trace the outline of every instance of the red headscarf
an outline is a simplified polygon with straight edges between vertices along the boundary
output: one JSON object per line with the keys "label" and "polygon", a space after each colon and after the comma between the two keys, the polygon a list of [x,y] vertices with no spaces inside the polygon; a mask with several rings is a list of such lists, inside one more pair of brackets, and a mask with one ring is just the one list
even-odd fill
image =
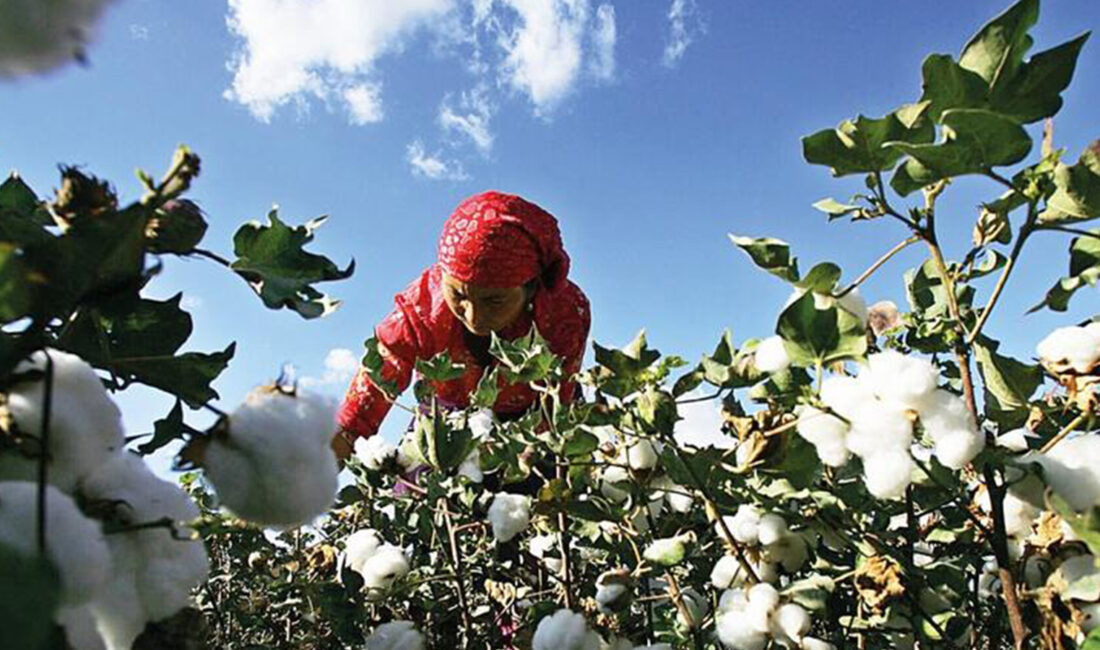
{"label": "red headscarf", "polygon": [[542,208],[517,196],[494,191],[489,191],[469,197],[459,205],[445,223],[438,245],[438,261],[443,270],[452,277],[462,282],[487,287],[519,287],[538,277],[543,288],[552,291],[558,288],[568,276],[570,261],[564,250],[556,219]]}

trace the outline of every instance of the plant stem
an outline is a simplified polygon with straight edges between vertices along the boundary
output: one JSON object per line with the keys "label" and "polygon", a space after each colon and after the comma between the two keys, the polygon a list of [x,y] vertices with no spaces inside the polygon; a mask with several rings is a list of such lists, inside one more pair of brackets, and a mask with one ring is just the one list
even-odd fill
{"label": "plant stem", "polygon": [[883,265],[895,255],[920,239],[919,235],[913,235],[897,244],[883,255],[873,264],[851,283],[841,291],[834,296],[837,298],[843,297],[858,287]]}
{"label": "plant stem", "polygon": [[472,629],[469,617],[470,609],[467,600],[463,572],[463,565],[457,542],[456,535],[448,505],[445,498],[440,500],[443,508],[444,519],[447,530],[452,562],[460,604],[463,627],[462,636],[462,648],[469,647]]}
{"label": "plant stem", "polygon": [[[557,512],[557,519],[559,530],[559,544],[561,552],[562,565],[561,569],[564,597],[564,604],[567,609],[572,609],[572,592],[570,550],[570,537],[568,531],[568,522],[564,510]],[[556,476],[559,480],[566,481],[567,477],[563,476],[563,465],[556,462],[555,468]]]}
{"label": "plant stem", "polygon": [[1087,237],[1096,238],[1100,238],[1100,233],[1092,232],[1071,227],[1051,225],[1036,228],[1036,230],[1053,231],[1062,232]]}
{"label": "plant stem", "polygon": [[1040,449],[1040,453],[1044,454],[1048,452],[1072,432],[1080,425],[1091,416],[1091,410],[1086,410],[1080,414],[1053,437]]}
{"label": "plant stem", "polygon": [[974,327],[967,336],[966,341],[968,345],[973,344],[976,340],[994,308],[1021,253],[1023,247],[1033,230],[1033,225],[1037,214],[1036,209],[1036,204],[1033,202],[1029,204],[1027,221],[1021,228],[1009,257],[1001,274],[986,305],[982,310],[977,322]]}
{"label": "plant stem", "polygon": [[721,397],[725,390],[720,390],[714,394],[692,398],[685,398],[676,400],[677,405],[687,404],[712,400]]}
{"label": "plant stem", "polygon": [[678,583],[670,569],[664,574],[669,586],[668,591],[677,610],[689,629],[692,639],[695,650],[701,650],[697,630],[699,621],[696,621],[694,616],[684,603],[682,594]]}
{"label": "plant stem", "polygon": [[231,263],[225,258],[211,251],[197,247],[192,250],[192,254],[212,260],[228,268],[231,268]]}
{"label": "plant stem", "polygon": [[50,424],[53,390],[54,367],[52,358],[45,348],[42,353],[46,356],[45,367],[43,405],[43,409],[40,432],[40,443],[41,447],[38,462],[36,541],[39,553],[44,559],[46,555],[47,533],[47,494],[48,464],[51,456],[50,447]]}

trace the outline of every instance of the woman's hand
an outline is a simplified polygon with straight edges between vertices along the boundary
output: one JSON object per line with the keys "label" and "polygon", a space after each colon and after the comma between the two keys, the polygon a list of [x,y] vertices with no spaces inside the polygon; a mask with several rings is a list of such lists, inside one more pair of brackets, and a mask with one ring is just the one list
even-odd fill
{"label": "woman's hand", "polygon": [[335,454],[341,469],[342,469],[348,457],[353,453],[354,449],[355,434],[345,429],[340,429],[334,436],[331,442],[331,447]]}

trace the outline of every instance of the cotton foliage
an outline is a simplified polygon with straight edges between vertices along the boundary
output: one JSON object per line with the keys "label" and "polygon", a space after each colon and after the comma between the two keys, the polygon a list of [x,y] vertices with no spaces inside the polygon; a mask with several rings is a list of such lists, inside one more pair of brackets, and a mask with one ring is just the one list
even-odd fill
{"label": "cotton foliage", "polygon": [[[50,438],[48,480],[64,492],[73,493],[78,483],[124,444],[121,414],[92,367],[75,355],[52,349],[48,352],[54,368],[49,418]],[[19,430],[25,434],[36,436],[40,434],[44,412],[45,380],[41,378],[13,386],[8,395],[8,408]],[[37,480],[38,458],[24,458],[13,452],[0,454],[0,480]],[[45,371],[46,353],[39,351],[18,366],[16,372]]]}
{"label": "cotton foliage", "polygon": [[290,526],[306,523],[322,513],[332,504],[337,488],[338,467],[329,443],[335,431],[334,406],[328,399],[300,390],[292,396],[277,388],[260,387],[250,392],[244,403],[228,416],[228,431],[213,436],[206,450],[203,462],[206,474],[224,504],[240,517],[263,525]]}
{"label": "cotton foliage", "polygon": [[[108,579],[111,569],[111,555],[98,523],[84,516],[71,498],[51,486],[46,487],[46,556],[58,572],[61,588],[60,601],[63,606],[75,606],[90,601]],[[29,559],[37,556],[37,485],[31,482],[17,481],[0,481],[0,544]]]}

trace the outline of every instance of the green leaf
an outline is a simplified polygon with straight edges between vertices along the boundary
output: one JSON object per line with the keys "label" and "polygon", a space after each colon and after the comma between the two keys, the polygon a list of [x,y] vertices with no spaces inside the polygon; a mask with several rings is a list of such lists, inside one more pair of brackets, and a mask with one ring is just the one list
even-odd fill
{"label": "green leaf", "polygon": [[781,461],[776,468],[779,475],[786,479],[797,489],[803,489],[811,487],[820,474],[821,464],[814,446],[799,435],[790,435],[785,438],[784,453]]}
{"label": "green leaf", "polygon": [[181,401],[177,399],[173,408],[165,418],[158,420],[154,423],[154,431],[151,439],[138,447],[138,452],[144,455],[150,454],[170,443],[183,437],[187,430],[184,424],[182,406]]}
{"label": "green leaf", "polygon": [[33,304],[33,299],[31,291],[33,286],[29,277],[29,270],[19,250],[15,245],[5,242],[0,242],[0,323],[10,323],[30,314]]}
{"label": "green leaf", "polygon": [[1053,223],[1088,220],[1100,217],[1100,139],[1085,149],[1077,163],[1071,166],[1059,163],[1054,172],[1055,193],[1048,199],[1045,210],[1039,215],[1039,223]]}
{"label": "green leaf", "polygon": [[1029,314],[1045,307],[1058,312],[1066,311],[1070,300],[1076,291],[1085,286],[1094,286],[1100,277],[1100,229],[1092,229],[1093,236],[1082,236],[1072,239],[1070,246],[1070,274],[1060,279],[1047,293],[1042,302],[1031,308]]}
{"label": "green leaf", "polygon": [[599,447],[599,439],[591,433],[580,428],[576,428],[568,437],[562,448],[562,455],[569,457],[588,457]]}
{"label": "green leaf", "polygon": [[266,306],[272,309],[291,308],[307,319],[326,315],[337,308],[341,302],[327,297],[313,287],[314,283],[345,279],[354,273],[354,260],[342,271],[327,257],[306,252],[303,247],[312,240],[314,231],[325,221],[325,217],[312,220],[304,225],[290,228],[278,218],[276,209],[268,213],[269,225],[252,222],[241,227],[234,236],[234,250],[238,258],[230,267],[244,278],[261,298]]}
{"label": "green leaf", "polygon": [[834,305],[824,309],[817,309],[813,292],[807,292],[791,304],[781,313],[776,331],[784,340],[786,349],[794,364],[810,366],[848,359],[858,359],[865,354],[867,346],[865,328],[858,317]]}
{"label": "green leaf", "polygon": [[499,367],[494,365],[489,369],[484,371],[471,397],[470,403],[472,408],[478,409],[491,408],[496,402],[500,391],[499,384]]}
{"label": "green leaf", "polygon": [[659,359],[661,355],[659,351],[649,349],[646,340],[645,331],[641,330],[630,344],[621,349],[605,348],[593,342],[596,363],[608,369],[615,375],[631,378],[636,376],[648,368]]}
{"label": "green leaf", "polygon": [[31,188],[23,181],[17,173],[13,172],[0,186],[0,219],[5,221],[17,219],[33,223],[40,226],[52,224],[52,220],[42,207],[42,203]]}
{"label": "green leaf", "polygon": [[415,364],[416,371],[426,380],[437,382],[445,382],[460,378],[466,373],[466,365],[453,362],[450,357],[449,352],[444,351],[427,360],[418,359]]}
{"label": "green leaf", "polygon": [[1033,41],[1027,32],[1038,20],[1039,0],[1021,0],[985,25],[965,46],[959,58],[960,66],[979,75],[991,88],[1015,75]]}
{"label": "green leaf", "polygon": [[1090,35],[1086,33],[1077,38],[1035,55],[1011,78],[994,86],[990,102],[993,109],[1023,124],[1031,123],[1056,114],[1063,104],[1061,93],[1069,86],[1081,50]]}
{"label": "green leaf", "polygon": [[831,294],[836,287],[842,273],[840,267],[835,264],[828,262],[816,264],[800,281],[794,283],[794,286],[814,292],[825,294]]}
{"label": "green leaf", "polygon": [[371,382],[390,397],[391,401],[396,398],[399,391],[397,382],[388,379],[383,375],[384,357],[381,352],[381,342],[375,337],[371,337],[364,342],[364,355],[361,360],[361,364]]}
{"label": "green leaf", "polygon": [[811,611],[824,610],[830,595],[835,589],[835,582],[831,578],[821,575],[810,575],[812,576],[791,583],[782,593],[788,599]]}
{"label": "green leaf", "polygon": [[415,428],[415,433],[420,455],[436,470],[446,472],[458,467],[466,458],[474,447],[473,437],[468,427],[454,428],[437,407],[433,406],[431,414],[417,416]]}
{"label": "green leaf", "polygon": [[755,264],[766,271],[789,282],[797,282],[799,277],[797,258],[791,256],[788,244],[784,241],[772,238],[750,238],[729,234],[730,239],[733,243],[747,253]]}
{"label": "green leaf", "polygon": [[1091,554],[1096,555],[1100,554],[1100,507],[1094,505],[1083,513],[1078,513],[1063,498],[1048,489],[1046,495],[1046,500],[1050,508],[1056,511],[1071,528],[1076,535],[1087,545]]}
{"label": "green leaf", "polygon": [[113,360],[134,357],[142,358],[174,355],[189,337],[193,327],[191,316],[180,308],[182,292],[164,301],[143,298],[135,293],[128,293],[117,296],[113,296],[80,312],[59,342],[60,347],[80,356],[94,365],[104,366]]}
{"label": "green leaf", "polygon": [[1100,628],[1095,628],[1088,635],[1081,646],[1081,650],[1100,650]]}
{"label": "green leaf", "polygon": [[882,146],[888,142],[924,143],[933,141],[935,135],[932,123],[925,119],[913,119],[911,110],[903,109],[904,122],[896,112],[875,120],[858,115],[856,121],[846,120],[834,129],[826,129],[803,138],[803,154],[807,162],[829,166],[834,176],[842,176],[850,174],[885,171],[893,167],[902,154],[897,149]]}
{"label": "green leaf", "polygon": [[190,352],[173,356],[157,356],[114,359],[106,367],[121,378],[146,384],[177,396],[193,408],[199,408],[208,402],[218,399],[219,395],[210,385],[224,370],[234,355],[236,343],[232,343],[221,352],[209,353]]}
{"label": "green leaf", "polygon": [[988,250],[979,263],[978,262],[968,274],[968,279],[976,279],[991,274],[1004,267],[1007,262],[1007,257],[998,251],[994,250]]}
{"label": "green leaf", "polygon": [[13,550],[4,544],[0,544],[0,575],[4,576],[0,583],[0,625],[4,631],[4,647],[33,650],[57,647],[50,640],[54,630],[53,616],[60,602],[60,581],[56,569],[46,560],[36,555],[29,557]]}
{"label": "green leaf", "polygon": [[1031,149],[1032,141],[1024,129],[1011,119],[990,111],[978,109],[951,109],[942,114],[945,141],[933,144],[914,144],[906,142],[889,142],[888,147],[910,156],[891,179],[891,186],[903,196],[938,181],[963,175],[981,173],[994,167],[1015,164],[1024,158]]}
{"label": "green leaf", "polygon": [[983,382],[984,399],[986,416],[1008,428],[1020,427],[1028,417],[1031,397],[1043,380],[1043,372],[1039,366],[1021,362],[1013,358],[997,354],[999,343],[982,336],[975,344],[975,355]]}
{"label": "green leaf", "polygon": [[814,202],[813,207],[829,215],[829,221],[851,214],[858,212],[861,208],[857,205],[841,203],[830,197]]}
{"label": "green leaf", "polygon": [[928,117],[938,123],[943,113],[948,110],[963,108],[987,108],[988,86],[982,77],[971,71],[962,67],[950,55],[934,54],[927,57],[922,65],[923,91],[921,99],[930,103],[927,111]]}
{"label": "green leaf", "polygon": [[653,386],[649,386],[646,390],[639,395],[636,404],[641,421],[650,430],[665,435],[671,435],[673,431],[676,421],[680,419],[677,412],[677,405],[672,395]]}
{"label": "green leaf", "polygon": [[551,350],[548,344],[533,325],[531,331],[526,335],[510,341],[502,339],[494,333],[491,335],[490,353],[499,360],[501,371],[505,381],[510,384],[527,384],[548,380],[560,366],[560,360]]}

